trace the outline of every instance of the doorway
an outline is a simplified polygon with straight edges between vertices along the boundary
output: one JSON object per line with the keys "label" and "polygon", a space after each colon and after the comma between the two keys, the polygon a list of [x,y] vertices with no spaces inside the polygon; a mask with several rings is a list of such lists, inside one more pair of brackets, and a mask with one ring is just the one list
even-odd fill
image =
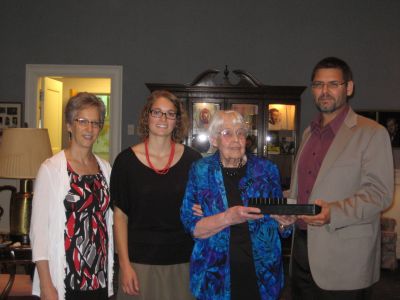
{"label": "doorway", "polygon": [[37,127],[48,129],[52,149],[54,154],[67,147],[69,142],[69,138],[64,116],[63,112],[70,97],[75,96],[77,93],[86,91],[95,95],[104,102],[106,109],[106,113],[103,127],[96,142],[93,146],[93,152],[102,158],[108,161],[110,160],[109,146],[110,130],[110,104],[111,78],[100,78],[62,77],[58,76],[56,77],[42,77],[39,79],[40,83],[40,103],[37,114],[39,118],[37,123]]}
{"label": "doorway", "polygon": [[[69,98],[70,94],[86,90],[86,91],[96,93],[106,103],[109,123],[107,127],[109,131],[108,144],[100,139],[98,144],[93,149],[107,159],[112,163],[117,155],[121,150],[121,117],[122,95],[122,66],[96,66],[74,65],[26,65],[26,84],[25,107],[25,121],[29,127],[41,127],[45,117],[41,114],[40,103],[41,96],[39,91],[41,86],[42,79],[46,77],[60,82],[64,82],[63,94],[65,98]],[[91,81],[100,80],[100,79],[109,80],[109,89],[91,87],[82,85],[85,81],[87,83]],[[61,130],[61,145],[60,149],[65,147],[65,135],[66,130]],[[104,147],[108,147],[108,154],[103,154],[98,152],[105,152]],[[61,112],[59,123],[63,125]],[[52,145],[53,151],[57,151],[57,147]],[[71,85],[71,80],[76,82]],[[64,88],[67,81],[68,87]],[[70,88],[74,86],[77,88]]]}

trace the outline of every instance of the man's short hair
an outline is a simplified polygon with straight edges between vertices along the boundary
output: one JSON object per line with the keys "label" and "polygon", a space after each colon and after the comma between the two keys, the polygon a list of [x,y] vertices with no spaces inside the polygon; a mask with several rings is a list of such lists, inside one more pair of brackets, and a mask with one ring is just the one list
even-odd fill
{"label": "man's short hair", "polygon": [[317,63],[312,72],[311,80],[313,81],[316,73],[319,69],[325,69],[329,68],[338,69],[342,70],[343,78],[346,82],[353,80],[353,77],[352,72],[348,64],[344,61],[336,57],[326,57]]}

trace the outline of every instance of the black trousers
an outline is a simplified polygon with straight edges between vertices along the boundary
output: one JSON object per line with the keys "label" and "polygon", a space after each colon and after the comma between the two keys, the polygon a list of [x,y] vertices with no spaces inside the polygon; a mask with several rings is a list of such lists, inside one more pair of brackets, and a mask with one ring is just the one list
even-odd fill
{"label": "black trousers", "polygon": [[93,291],[80,291],[72,290],[67,288],[66,290],[65,299],[68,300],[107,300],[108,298],[108,292],[107,288],[104,288]]}
{"label": "black trousers", "polygon": [[307,231],[296,228],[295,232],[292,256],[292,267],[291,288],[292,300],[334,300],[338,299],[343,300],[368,300],[372,299],[372,287],[364,289],[340,291],[334,290],[336,291],[323,290],[317,286],[311,274],[308,257],[307,246]]}

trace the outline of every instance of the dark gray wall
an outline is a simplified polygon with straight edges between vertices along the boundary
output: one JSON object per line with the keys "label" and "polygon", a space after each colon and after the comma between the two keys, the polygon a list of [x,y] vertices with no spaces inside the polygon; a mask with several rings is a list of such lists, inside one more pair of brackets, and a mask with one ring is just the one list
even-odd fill
{"label": "dark gray wall", "polygon": [[[245,69],[265,84],[286,85],[305,85],[309,83],[312,66],[321,58],[332,55],[345,59],[352,66],[355,76],[356,94],[352,101],[353,106],[359,109],[400,109],[400,1],[394,0],[370,1],[294,1],[274,1],[270,0],[250,1],[210,1],[116,0],[52,1],[0,0],[0,100],[24,100],[25,64],[73,64],[122,65],[124,69],[123,96],[123,148],[136,141],[127,135],[126,124],[134,123],[148,93],[144,82],[165,82],[184,83],[189,82],[199,73],[208,68],[223,68],[226,63],[233,69]],[[303,94],[302,111],[302,129],[309,122],[315,112],[308,90]]]}

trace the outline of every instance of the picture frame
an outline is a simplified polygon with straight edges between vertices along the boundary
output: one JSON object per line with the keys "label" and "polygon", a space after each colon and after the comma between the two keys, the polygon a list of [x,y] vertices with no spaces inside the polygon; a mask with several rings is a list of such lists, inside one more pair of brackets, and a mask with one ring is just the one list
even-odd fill
{"label": "picture frame", "polygon": [[221,110],[221,104],[214,102],[197,102],[192,104],[192,115],[193,113],[192,122],[192,129],[193,127],[192,135],[191,146],[202,154],[205,155],[211,154],[213,149],[212,148],[208,136],[208,127],[212,117],[216,111]]}
{"label": "picture frame", "polygon": [[293,136],[280,136],[279,138],[280,152],[283,154],[294,155],[295,153],[295,140]]}
{"label": "picture frame", "polygon": [[388,131],[391,142],[392,147],[396,148],[400,148],[400,111],[380,111],[382,112],[378,112],[378,122],[384,126]]}
{"label": "picture frame", "polygon": [[209,103],[204,102],[200,103],[193,103],[193,132],[195,133],[199,131],[205,131],[208,129],[209,121],[210,123],[212,117],[216,111],[220,110],[220,103]]}
{"label": "picture frame", "polygon": [[280,149],[281,151],[279,136],[279,131],[269,131],[267,136],[267,140],[266,147],[264,155],[268,157],[271,154],[280,154]]}
{"label": "picture frame", "polygon": [[3,130],[6,128],[17,128],[22,127],[23,122],[22,121],[22,103],[18,102],[0,102],[0,141],[3,134]]}
{"label": "picture frame", "polygon": [[258,104],[246,103],[233,103],[231,107],[231,110],[233,110],[241,114],[249,130],[256,130],[257,128]]}
{"label": "picture frame", "polygon": [[241,114],[243,118],[249,132],[246,138],[246,152],[250,153],[257,154],[258,137],[257,136],[257,126],[258,108],[258,104],[250,103],[233,103],[230,109],[237,112]]}
{"label": "picture frame", "polygon": [[268,104],[268,119],[267,126],[268,130],[295,130],[295,112],[296,106],[289,104]]}
{"label": "picture frame", "polygon": [[391,142],[391,146],[394,148],[400,148],[400,111],[391,111],[381,110],[377,111],[373,110],[357,110],[356,113],[363,116],[374,120],[386,128],[388,131]]}

